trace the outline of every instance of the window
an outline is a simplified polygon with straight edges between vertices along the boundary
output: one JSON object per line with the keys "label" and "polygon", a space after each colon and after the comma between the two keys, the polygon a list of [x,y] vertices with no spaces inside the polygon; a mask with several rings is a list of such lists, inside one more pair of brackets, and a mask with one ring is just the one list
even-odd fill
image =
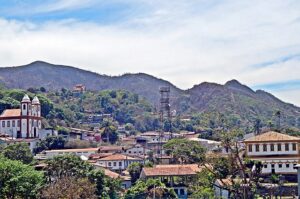
{"label": "window", "polygon": [[185,193],[184,189],[180,189],[180,195],[185,195]]}
{"label": "window", "polygon": [[17,126],[20,127],[20,120],[17,121]]}
{"label": "window", "polygon": [[116,162],[113,162],[113,166],[116,166]]}
{"label": "window", "polygon": [[108,162],[108,166],[111,167],[111,162]]}
{"label": "window", "polygon": [[272,144],[270,145],[271,151],[274,151],[274,144]]}
{"label": "window", "polygon": [[255,145],[256,149],[256,152],[259,152],[259,145],[257,144]]}
{"label": "window", "polygon": [[23,104],[23,110],[26,110],[26,106],[27,105]]}
{"label": "window", "polygon": [[289,151],[289,143],[286,143],[285,146],[285,151]]}
{"label": "window", "polygon": [[12,123],[12,127],[15,127],[15,121],[13,119]]}
{"label": "window", "polygon": [[263,151],[267,151],[267,145],[265,144],[263,144]]}
{"label": "window", "polygon": [[264,168],[267,168],[269,166],[266,164],[264,164]]}
{"label": "window", "polygon": [[10,121],[7,121],[7,127],[10,127]]}
{"label": "window", "polygon": [[2,127],[5,127],[5,121],[2,121]]}
{"label": "window", "polygon": [[290,166],[288,162],[286,165],[286,168],[289,168]]}
{"label": "window", "polygon": [[122,166],[122,162],[119,162],[119,166]]}
{"label": "window", "polygon": [[296,165],[298,164],[293,164],[293,168],[296,169],[297,169]]}
{"label": "window", "polygon": [[282,164],[278,164],[278,167],[281,168],[282,168]]}
{"label": "window", "polygon": [[293,143],[292,146],[293,151],[296,151],[296,143]]}
{"label": "window", "polygon": [[281,151],[281,144],[278,144],[277,147],[278,151]]}
{"label": "window", "polygon": [[249,144],[248,149],[249,152],[252,152],[252,144]]}

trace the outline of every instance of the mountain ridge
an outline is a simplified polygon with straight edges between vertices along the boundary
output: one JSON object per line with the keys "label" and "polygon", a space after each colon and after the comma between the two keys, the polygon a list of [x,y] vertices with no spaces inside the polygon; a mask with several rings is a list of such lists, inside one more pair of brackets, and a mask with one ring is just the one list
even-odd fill
{"label": "mountain ridge", "polygon": [[192,88],[184,90],[177,87],[170,82],[145,73],[127,73],[117,76],[109,76],[81,69],[72,66],[56,65],[41,61],[37,61],[26,65],[0,68],[0,80],[7,88],[18,88],[23,89],[44,87],[48,90],[54,90],[61,89],[62,87],[70,89],[76,84],[82,83],[90,90],[100,91],[101,90],[126,90],[140,95],[145,98],[155,106],[158,107],[160,98],[159,89],[160,86],[170,86],[171,92],[171,107],[180,113],[190,113],[217,112],[228,115],[238,121],[245,123],[251,123],[257,118],[261,118],[266,124],[269,119],[274,117],[274,113],[278,110],[282,112],[284,122],[293,124],[293,126],[300,124],[300,108],[293,104],[284,102],[270,93],[260,90],[254,90],[236,80],[230,80],[223,85],[221,84],[205,82],[195,85]]}

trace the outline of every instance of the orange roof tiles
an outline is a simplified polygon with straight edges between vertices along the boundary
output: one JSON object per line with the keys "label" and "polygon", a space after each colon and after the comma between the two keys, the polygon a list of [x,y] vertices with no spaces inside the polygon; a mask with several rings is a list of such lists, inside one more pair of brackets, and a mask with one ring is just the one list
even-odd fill
{"label": "orange roof tiles", "polygon": [[107,161],[122,160],[143,160],[140,158],[136,158],[128,156],[121,154],[115,154],[110,156],[109,156],[99,159],[102,160]]}
{"label": "orange roof tiles", "polygon": [[274,131],[270,131],[265,133],[243,140],[245,141],[243,142],[269,142],[286,141],[300,141],[300,138],[292,136],[290,136],[286,134],[279,133]]}
{"label": "orange roof tiles", "polygon": [[200,167],[196,164],[188,164],[180,165],[177,164],[173,165],[156,165],[155,168],[190,168],[195,172],[199,172],[201,171],[203,167]]}
{"label": "orange roof tiles", "polygon": [[143,168],[143,173],[146,177],[163,176],[181,176],[192,175],[196,175],[196,172],[191,169],[190,167],[186,167],[179,166],[175,167],[161,167],[147,168]]}
{"label": "orange roof tiles", "polygon": [[7,117],[13,117],[20,116],[21,114],[21,110],[19,109],[8,109],[4,110],[4,111],[0,116],[0,118]]}

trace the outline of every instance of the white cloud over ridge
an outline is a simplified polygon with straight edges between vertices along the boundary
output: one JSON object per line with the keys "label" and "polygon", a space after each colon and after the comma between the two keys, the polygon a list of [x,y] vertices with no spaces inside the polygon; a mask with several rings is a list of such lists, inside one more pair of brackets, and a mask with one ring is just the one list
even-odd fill
{"label": "white cloud over ridge", "polygon": [[[128,72],[145,72],[168,80],[181,88],[188,88],[203,81],[222,83],[233,78],[251,86],[269,84],[300,79],[300,59],[296,56],[290,56],[300,54],[300,3],[296,1],[201,1],[133,1],[126,0],[125,3],[131,4],[134,8],[126,18],[116,23],[100,24],[95,21],[84,21],[72,16],[62,19],[39,22],[0,18],[0,66],[22,65],[37,60],[47,61],[51,63],[70,65],[104,74],[118,75]],[[73,9],[78,9],[83,6],[95,5],[95,1],[90,0],[85,5],[76,0],[57,1],[56,4],[39,7],[40,12],[52,12]],[[300,90],[295,90],[274,91],[281,99],[300,105]],[[114,4],[120,1],[113,0]]]}

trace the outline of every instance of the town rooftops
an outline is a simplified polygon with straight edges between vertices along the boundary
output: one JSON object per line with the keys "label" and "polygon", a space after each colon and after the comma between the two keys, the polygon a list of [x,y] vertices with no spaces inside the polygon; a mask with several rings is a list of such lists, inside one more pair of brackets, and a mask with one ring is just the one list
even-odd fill
{"label": "town rooftops", "polygon": [[108,156],[100,159],[100,161],[112,161],[127,160],[142,160],[141,158],[133,157],[121,154],[113,154],[115,155]]}
{"label": "town rooftops", "polygon": [[199,168],[198,165],[194,164],[189,164],[185,165],[158,165],[152,168],[143,168],[141,175],[141,177],[150,177],[169,176],[187,176],[196,175],[197,172],[201,171],[202,168]]}
{"label": "town rooftops", "polygon": [[1,113],[0,118],[9,117],[16,117],[21,115],[21,110],[19,109],[8,109],[4,110],[2,114]]}
{"label": "town rooftops", "polygon": [[274,131],[270,131],[265,133],[251,137],[243,141],[246,143],[259,142],[268,142],[289,141],[293,141],[300,142],[300,138],[292,136],[285,134],[279,133]]}

